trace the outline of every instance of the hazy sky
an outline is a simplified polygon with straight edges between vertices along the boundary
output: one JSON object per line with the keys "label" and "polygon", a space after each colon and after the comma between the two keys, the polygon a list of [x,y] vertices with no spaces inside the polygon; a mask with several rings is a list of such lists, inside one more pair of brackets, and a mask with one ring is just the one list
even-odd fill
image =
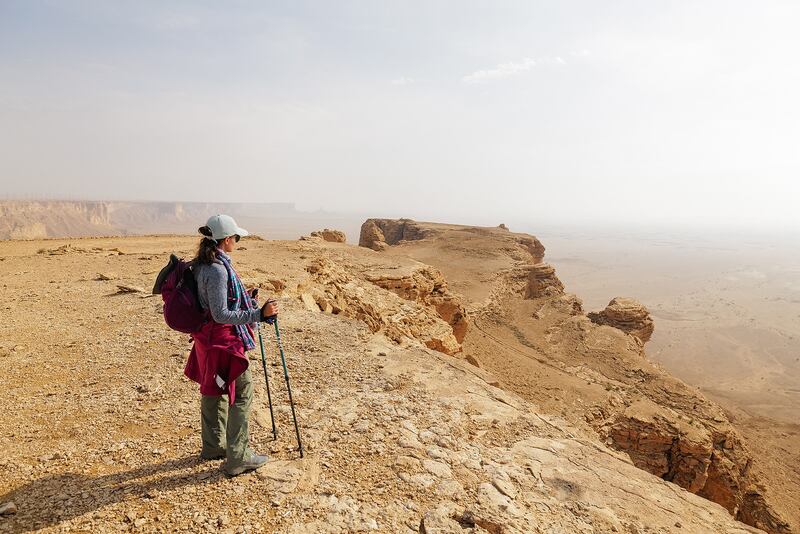
{"label": "hazy sky", "polygon": [[792,1],[437,1],[225,2],[0,0],[0,197],[292,201],[302,208],[443,219],[587,221],[677,222],[681,223],[755,221],[800,227],[800,2]]}

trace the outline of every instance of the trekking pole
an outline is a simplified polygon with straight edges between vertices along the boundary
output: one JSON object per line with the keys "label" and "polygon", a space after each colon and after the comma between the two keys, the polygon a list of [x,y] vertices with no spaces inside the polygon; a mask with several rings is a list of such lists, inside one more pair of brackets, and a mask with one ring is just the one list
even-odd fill
{"label": "trekking pole", "polygon": [[269,409],[270,413],[272,426],[273,440],[277,440],[277,435],[270,390],[269,381],[266,363],[264,346],[261,328],[261,321],[258,324],[258,335],[261,353],[262,366],[264,373],[268,398]]}
{"label": "trekking pole", "polygon": [[288,372],[277,319],[277,316],[267,317],[267,323],[272,322],[274,325],[276,337],[276,341],[278,346],[284,372],[284,376],[286,383],[291,409],[298,444],[298,448],[301,458],[303,458],[304,454],[297,421],[295,409],[292,396]]}

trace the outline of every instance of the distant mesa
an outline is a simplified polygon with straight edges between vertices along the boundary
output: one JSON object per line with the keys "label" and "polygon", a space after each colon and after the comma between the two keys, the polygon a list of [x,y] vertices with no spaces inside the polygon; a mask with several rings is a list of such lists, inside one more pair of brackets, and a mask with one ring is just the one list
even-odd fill
{"label": "distant mesa", "polygon": [[216,213],[225,213],[234,217],[238,223],[252,230],[250,224],[267,214],[271,217],[293,217],[298,214],[291,203],[226,203],[170,202],[102,201],[20,201],[0,201],[0,239],[34,239],[76,237],[116,236],[175,233],[196,233],[199,223]]}
{"label": "distant mesa", "polygon": [[637,337],[644,343],[650,340],[654,329],[654,322],[645,306],[632,298],[616,297],[610,301],[607,307],[602,312],[591,312],[586,315],[596,324],[611,326]]}

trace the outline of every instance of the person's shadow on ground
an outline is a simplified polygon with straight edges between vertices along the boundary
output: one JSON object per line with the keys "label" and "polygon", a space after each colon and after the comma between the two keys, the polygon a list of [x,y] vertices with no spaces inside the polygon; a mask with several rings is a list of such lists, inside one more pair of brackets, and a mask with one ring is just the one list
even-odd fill
{"label": "person's shadow on ground", "polygon": [[[216,462],[205,462],[197,456],[186,456],[107,475],[95,476],[78,473],[66,473],[55,475],[47,475],[27,483],[1,496],[0,503],[13,501],[18,509],[17,514],[0,518],[0,532],[26,532],[44,528],[125,500],[149,498],[153,491],[166,491],[188,485],[204,484],[224,477]],[[198,466],[202,463],[207,463],[208,467],[199,472],[171,473]]]}

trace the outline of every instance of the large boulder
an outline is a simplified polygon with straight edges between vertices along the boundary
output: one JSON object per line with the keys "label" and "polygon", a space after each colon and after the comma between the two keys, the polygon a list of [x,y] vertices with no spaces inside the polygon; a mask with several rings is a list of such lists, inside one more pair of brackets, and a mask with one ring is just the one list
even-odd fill
{"label": "large boulder", "polygon": [[594,323],[613,327],[635,336],[644,343],[650,339],[654,330],[654,323],[646,307],[633,298],[616,297],[610,301],[607,307],[602,312],[591,312],[587,315]]}

